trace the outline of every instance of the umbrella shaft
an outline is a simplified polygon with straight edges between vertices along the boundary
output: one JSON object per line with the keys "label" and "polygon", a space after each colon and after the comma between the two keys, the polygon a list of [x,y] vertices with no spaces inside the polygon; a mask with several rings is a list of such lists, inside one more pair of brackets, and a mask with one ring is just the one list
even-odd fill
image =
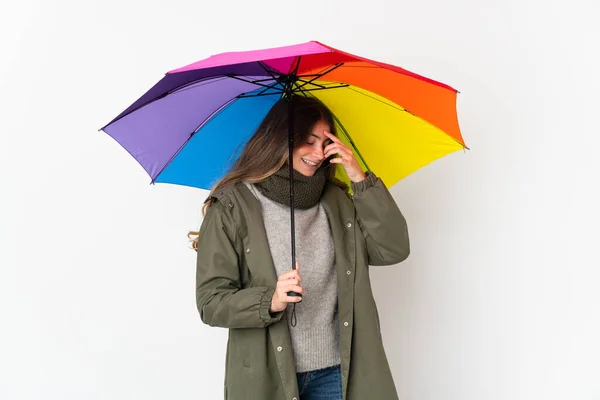
{"label": "umbrella shaft", "polygon": [[295,234],[294,200],[293,157],[294,140],[293,129],[293,114],[292,95],[292,91],[288,89],[288,147],[289,157],[288,162],[289,166],[290,186],[290,212],[291,246],[292,269],[296,269],[296,257]]}

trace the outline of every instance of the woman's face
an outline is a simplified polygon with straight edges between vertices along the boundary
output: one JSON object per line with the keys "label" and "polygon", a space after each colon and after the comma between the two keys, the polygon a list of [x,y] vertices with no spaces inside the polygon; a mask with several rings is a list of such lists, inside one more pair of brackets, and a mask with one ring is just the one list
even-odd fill
{"label": "woman's face", "polygon": [[329,124],[321,119],[315,125],[313,129],[309,134],[305,143],[302,143],[295,147],[292,153],[293,161],[293,168],[297,171],[306,176],[312,176],[321,165],[324,160],[324,148],[331,143],[331,140],[325,136],[324,131],[331,132]]}

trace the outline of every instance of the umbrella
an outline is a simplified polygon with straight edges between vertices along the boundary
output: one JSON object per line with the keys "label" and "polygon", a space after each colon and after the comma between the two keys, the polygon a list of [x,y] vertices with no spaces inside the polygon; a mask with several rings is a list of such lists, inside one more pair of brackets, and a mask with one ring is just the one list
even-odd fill
{"label": "umbrella", "polygon": [[[352,148],[363,168],[376,171],[388,187],[425,165],[449,153],[467,148],[460,132],[456,111],[457,91],[449,86],[398,67],[350,54],[315,41],[305,43],[262,50],[222,53],[169,72],[135,102],[101,129],[112,137],[134,157],[150,176],[152,183],[162,182],[208,189],[224,175],[270,108],[282,97],[291,99],[293,95],[314,96],[323,102],[333,113],[340,139]],[[295,268],[293,185],[291,193],[292,268]],[[347,179],[338,165],[336,178]],[[288,146],[293,147],[291,134]]]}

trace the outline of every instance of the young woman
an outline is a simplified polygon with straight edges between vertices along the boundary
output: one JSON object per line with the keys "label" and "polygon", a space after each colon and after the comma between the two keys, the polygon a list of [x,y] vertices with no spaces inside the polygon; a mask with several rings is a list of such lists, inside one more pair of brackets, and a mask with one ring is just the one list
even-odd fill
{"label": "young woman", "polygon": [[[369,265],[389,265],[401,262],[409,256],[409,243],[406,221],[382,181],[371,172],[363,172],[350,149],[338,139],[332,114],[321,102],[311,97],[295,96],[292,100],[294,121],[293,177],[289,177],[288,152],[288,103],[284,98],[272,107],[229,172],[213,189],[204,206],[204,219],[193,245],[197,252],[197,304],[203,323],[229,329],[225,373],[225,398],[236,400],[365,400],[397,400],[397,394],[383,347],[377,310],[369,279]],[[291,269],[289,179],[294,179],[297,269]],[[333,178],[335,164],[341,164],[351,183],[354,195],[349,195],[346,186]],[[289,296],[287,292],[296,292],[302,296]]]}

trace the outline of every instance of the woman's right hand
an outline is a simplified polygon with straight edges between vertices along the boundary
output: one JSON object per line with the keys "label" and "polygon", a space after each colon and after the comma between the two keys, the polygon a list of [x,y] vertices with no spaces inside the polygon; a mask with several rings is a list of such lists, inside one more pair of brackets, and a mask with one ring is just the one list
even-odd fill
{"label": "woman's right hand", "polygon": [[286,309],[288,303],[297,303],[301,301],[303,297],[297,296],[288,296],[288,292],[292,291],[304,295],[305,291],[301,286],[301,277],[299,271],[300,264],[296,261],[296,269],[284,273],[279,276],[271,303],[270,312],[273,313],[282,311]]}

